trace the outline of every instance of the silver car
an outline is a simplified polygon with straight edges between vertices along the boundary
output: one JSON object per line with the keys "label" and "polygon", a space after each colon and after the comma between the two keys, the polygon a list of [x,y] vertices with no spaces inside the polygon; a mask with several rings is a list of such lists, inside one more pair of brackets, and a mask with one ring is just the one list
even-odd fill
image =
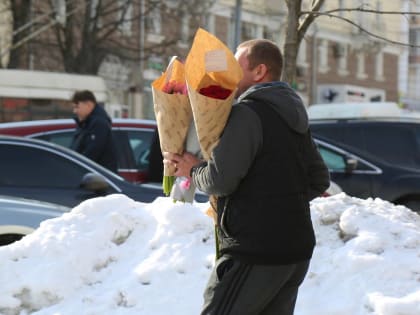
{"label": "silver car", "polygon": [[0,195],[0,246],[7,245],[16,241],[38,228],[41,222],[48,219],[60,216],[65,212],[71,211],[71,208],[60,205],[29,199]]}

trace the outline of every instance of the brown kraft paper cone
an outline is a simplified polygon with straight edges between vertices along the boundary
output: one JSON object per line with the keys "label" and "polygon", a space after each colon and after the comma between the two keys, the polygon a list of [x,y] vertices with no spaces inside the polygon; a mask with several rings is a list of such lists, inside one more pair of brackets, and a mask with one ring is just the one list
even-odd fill
{"label": "brown kraft paper cone", "polygon": [[192,110],[198,138],[203,156],[206,161],[210,158],[212,150],[217,144],[221,134],[224,128],[230,113],[235,92],[234,90],[229,97],[223,100],[207,97],[192,89],[188,85],[188,93],[190,98]]}
{"label": "brown kraft paper cone", "polygon": [[[156,89],[152,88],[154,107],[160,141],[161,151],[182,154],[184,150],[185,141],[190,124],[192,120],[192,112],[188,97],[187,95],[177,94],[169,94]],[[164,170],[164,176],[173,176],[175,172],[175,167],[165,165]]]}

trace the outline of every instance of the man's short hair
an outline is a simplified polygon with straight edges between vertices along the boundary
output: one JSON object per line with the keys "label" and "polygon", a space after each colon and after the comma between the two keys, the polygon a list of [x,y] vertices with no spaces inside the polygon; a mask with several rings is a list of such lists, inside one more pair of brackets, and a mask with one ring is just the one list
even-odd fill
{"label": "man's short hair", "polygon": [[95,104],[97,103],[94,95],[91,91],[87,90],[83,90],[81,91],[77,91],[73,94],[72,101],[72,102],[76,104],[80,102],[86,101],[90,101],[94,103]]}
{"label": "man's short hair", "polygon": [[247,56],[249,63],[249,69],[251,70],[260,64],[263,64],[267,66],[268,72],[272,80],[275,81],[279,80],[282,72],[283,62],[283,57],[281,52],[278,46],[273,42],[269,40],[265,39],[253,39],[244,42],[239,45],[238,48],[247,48]]}

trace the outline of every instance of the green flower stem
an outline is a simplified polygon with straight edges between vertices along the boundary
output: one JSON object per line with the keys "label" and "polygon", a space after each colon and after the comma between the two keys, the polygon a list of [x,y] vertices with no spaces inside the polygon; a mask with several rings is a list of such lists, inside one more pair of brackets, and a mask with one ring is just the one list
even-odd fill
{"label": "green flower stem", "polygon": [[169,196],[172,188],[175,181],[175,176],[163,176],[163,180],[162,184],[163,192],[165,196]]}

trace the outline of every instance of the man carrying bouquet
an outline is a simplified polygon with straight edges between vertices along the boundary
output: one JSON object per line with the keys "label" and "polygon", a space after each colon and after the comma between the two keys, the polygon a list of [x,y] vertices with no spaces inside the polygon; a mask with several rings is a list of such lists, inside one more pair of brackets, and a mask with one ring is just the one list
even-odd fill
{"label": "man carrying bouquet", "polygon": [[233,107],[218,144],[214,148],[208,161],[202,162],[187,152],[181,155],[164,152],[164,163],[176,166],[176,176],[190,176],[200,191],[217,196],[217,230],[221,255],[216,262],[205,291],[202,315],[289,315],[293,314],[299,287],[307,272],[315,244],[315,238],[310,215],[309,201],[323,193],[329,187],[329,173],[314,143],[309,130],[306,111],[299,96],[285,83],[279,81],[282,69],[282,56],[278,47],[271,41],[258,39],[244,42],[238,46],[235,56],[245,74],[237,87],[237,104]]}

